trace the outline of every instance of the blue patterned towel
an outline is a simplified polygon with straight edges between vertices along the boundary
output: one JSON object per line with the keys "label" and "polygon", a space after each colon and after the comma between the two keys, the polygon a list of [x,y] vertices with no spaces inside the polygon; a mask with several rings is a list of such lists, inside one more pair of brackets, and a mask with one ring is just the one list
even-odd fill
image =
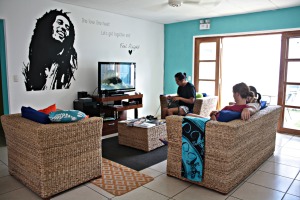
{"label": "blue patterned towel", "polygon": [[192,181],[201,182],[203,175],[204,156],[205,148],[204,150],[205,142],[205,128],[206,122],[210,120],[206,118],[197,118],[188,116],[183,118],[182,125],[182,169],[181,176],[186,178]]}

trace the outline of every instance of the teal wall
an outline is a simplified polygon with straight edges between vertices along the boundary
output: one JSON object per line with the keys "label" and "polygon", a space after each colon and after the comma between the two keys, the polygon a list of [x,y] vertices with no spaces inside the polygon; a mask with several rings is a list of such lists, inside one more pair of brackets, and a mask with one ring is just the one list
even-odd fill
{"label": "teal wall", "polygon": [[8,97],[7,83],[6,68],[5,44],[4,31],[4,24],[3,20],[0,19],[0,52],[1,72],[2,89],[3,97],[3,102],[4,114],[9,114]]}
{"label": "teal wall", "polygon": [[186,72],[188,76],[192,76],[193,66],[193,36],[207,35],[224,34],[258,31],[262,31],[282,29],[300,28],[300,6],[295,7],[284,9],[247,14],[213,18],[209,18],[211,26],[210,30],[199,30],[199,20],[195,20],[171,24],[167,24],[164,26],[165,30],[164,59],[164,94],[176,93],[177,89],[177,86],[174,79],[174,75],[178,72]]}

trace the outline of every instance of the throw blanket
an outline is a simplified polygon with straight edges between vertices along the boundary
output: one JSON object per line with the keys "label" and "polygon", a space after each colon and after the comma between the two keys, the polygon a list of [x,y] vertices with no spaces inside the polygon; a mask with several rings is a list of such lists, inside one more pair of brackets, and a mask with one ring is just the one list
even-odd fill
{"label": "throw blanket", "polygon": [[192,181],[201,182],[203,175],[204,156],[205,148],[204,150],[205,128],[206,122],[210,120],[206,118],[197,118],[188,116],[183,118],[182,125],[182,169],[181,176],[186,178]]}

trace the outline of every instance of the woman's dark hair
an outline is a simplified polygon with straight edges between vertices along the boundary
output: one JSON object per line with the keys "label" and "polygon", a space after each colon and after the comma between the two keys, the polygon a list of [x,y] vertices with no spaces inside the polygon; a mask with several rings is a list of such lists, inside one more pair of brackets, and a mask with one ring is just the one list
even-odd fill
{"label": "woman's dark hair", "polygon": [[261,98],[261,94],[257,92],[256,88],[253,86],[249,86],[250,92],[251,90],[254,94],[254,97],[257,98],[257,102],[260,103]]}
{"label": "woman's dark hair", "polygon": [[249,96],[251,95],[250,89],[249,88],[245,83],[241,82],[242,83],[239,83],[233,86],[233,92],[235,93],[239,93],[241,97],[245,99]]}
{"label": "woman's dark hair", "polygon": [[186,73],[184,72],[185,73],[179,72],[175,74],[175,78],[176,78],[180,81],[184,80],[185,78],[186,80]]}
{"label": "woman's dark hair", "polygon": [[[25,82],[27,91],[32,90],[41,90],[45,84],[47,76],[46,77],[45,70],[46,68],[50,69],[53,63],[57,63],[59,66],[56,76],[57,83],[56,88],[58,89],[63,88],[68,88],[70,85],[71,78],[74,78],[73,72],[75,67],[70,64],[70,60],[77,65],[77,53],[73,46],[75,38],[75,31],[74,26],[67,14],[67,12],[60,11],[55,9],[45,13],[41,18],[37,19],[36,26],[34,30],[29,48],[29,64],[25,66],[23,73],[25,77]],[[62,16],[67,19],[70,25],[69,30],[69,36],[65,38],[62,42],[56,40],[52,37],[53,29],[53,24],[57,16]],[[63,79],[62,82],[59,80]]]}

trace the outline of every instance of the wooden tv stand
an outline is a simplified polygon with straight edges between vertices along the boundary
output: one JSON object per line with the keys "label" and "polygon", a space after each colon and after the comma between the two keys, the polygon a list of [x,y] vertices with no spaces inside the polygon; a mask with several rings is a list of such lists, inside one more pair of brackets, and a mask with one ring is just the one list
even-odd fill
{"label": "wooden tv stand", "polygon": [[[118,131],[118,121],[125,120],[127,119],[127,110],[134,109],[134,117],[138,119],[138,108],[142,108],[143,106],[142,102],[143,94],[128,95],[124,95],[110,96],[106,97],[92,96],[93,100],[99,102],[100,104],[100,113],[105,113],[103,127],[102,131],[102,135],[106,135],[119,132]],[[123,99],[124,100],[128,100],[126,101],[126,105],[122,104]]]}

